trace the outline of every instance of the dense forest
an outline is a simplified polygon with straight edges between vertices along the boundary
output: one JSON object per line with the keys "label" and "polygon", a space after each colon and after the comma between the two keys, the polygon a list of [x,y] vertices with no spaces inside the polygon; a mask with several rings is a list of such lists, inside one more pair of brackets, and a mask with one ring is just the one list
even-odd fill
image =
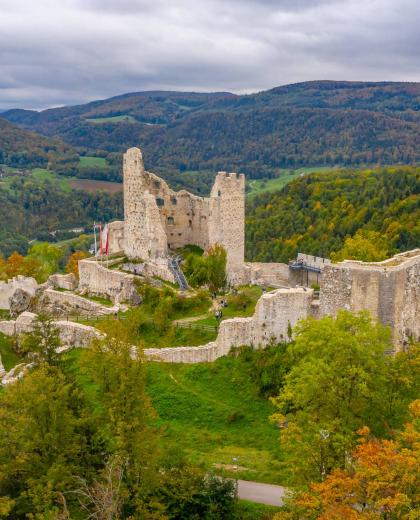
{"label": "dense forest", "polygon": [[381,247],[388,256],[396,252],[418,247],[420,243],[420,168],[408,167],[358,171],[343,171],[308,175],[291,182],[280,192],[263,194],[251,199],[248,203],[246,226],[246,240],[247,256],[249,260],[287,262],[295,257],[298,251],[326,257],[341,250],[347,237],[353,237],[358,231],[376,232],[372,240],[381,240]]}
{"label": "dense forest", "polygon": [[[120,158],[120,154],[129,146],[141,145],[149,168],[165,168],[170,176],[188,170],[241,170],[250,177],[257,178],[274,176],[278,168],[327,165],[402,164],[414,164],[420,159],[418,148],[420,85],[416,83],[374,83],[320,81],[290,85],[255,94],[238,96],[228,93],[203,94],[175,92],[148,92],[128,94],[79,106],[51,109],[40,112],[24,110],[10,110],[1,115],[15,124],[51,137],[60,138],[83,154],[107,156],[110,163]],[[112,168],[95,174],[104,179],[115,179],[116,172]]]}
{"label": "dense forest", "polygon": [[29,178],[16,178],[11,183],[9,189],[0,188],[0,220],[2,224],[0,231],[0,253],[7,256],[16,250],[22,253],[27,252],[29,240],[34,239],[51,241],[55,238],[49,232],[83,226],[91,226],[94,220],[101,222],[113,220],[122,216],[122,193],[110,194],[103,192],[93,194],[77,190],[65,191],[57,185],[47,181],[42,182]]}
{"label": "dense forest", "polygon": [[41,167],[53,169],[59,172],[64,171],[74,170],[79,160],[78,155],[73,148],[59,139],[55,139],[44,137],[34,132],[21,129],[5,120],[0,118],[0,164],[5,164],[12,167],[23,168],[30,168]]}

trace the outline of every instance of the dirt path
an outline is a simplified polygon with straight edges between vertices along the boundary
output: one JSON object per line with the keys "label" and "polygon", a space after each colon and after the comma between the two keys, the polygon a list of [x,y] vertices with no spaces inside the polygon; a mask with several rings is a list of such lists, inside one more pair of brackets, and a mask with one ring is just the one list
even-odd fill
{"label": "dirt path", "polygon": [[242,480],[238,480],[238,495],[240,499],[248,500],[254,502],[268,505],[279,506],[283,505],[283,499],[288,489],[282,486]]}

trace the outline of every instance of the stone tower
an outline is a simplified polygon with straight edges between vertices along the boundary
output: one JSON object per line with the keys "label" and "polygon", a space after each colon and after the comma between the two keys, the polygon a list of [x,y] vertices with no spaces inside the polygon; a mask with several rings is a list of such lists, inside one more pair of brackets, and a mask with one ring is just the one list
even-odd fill
{"label": "stone tower", "polygon": [[209,246],[218,243],[224,247],[227,253],[227,269],[228,275],[231,280],[234,278],[234,273],[238,273],[242,270],[244,263],[244,246],[245,240],[244,236],[245,214],[245,177],[243,174],[219,172],[216,177],[210,196],[210,212],[208,229],[209,237]]}
{"label": "stone tower", "polygon": [[124,191],[124,252],[130,258],[136,258],[144,260],[154,260],[167,257],[167,240],[165,231],[162,225],[159,210],[156,204],[155,198],[148,189],[147,178],[140,149],[131,147],[124,155],[123,173]]}

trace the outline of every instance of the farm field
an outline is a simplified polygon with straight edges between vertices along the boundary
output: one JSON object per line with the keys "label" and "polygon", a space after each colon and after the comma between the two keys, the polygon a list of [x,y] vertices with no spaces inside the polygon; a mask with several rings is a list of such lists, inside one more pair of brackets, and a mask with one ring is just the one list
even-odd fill
{"label": "farm field", "polygon": [[101,157],[87,156],[80,156],[79,161],[81,167],[106,167],[107,165],[106,159]]}
{"label": "farm field", "polygon": [[316,172],[324,172],[333,171],[337,168],[323,167],[309,167],[307,168],[299,168],[301,169],[286,171],[288,170],[281,171],[278,177],[271,179],[258,179],[256,180],[252,179],[247,181],[248,190],[247,193],[247,197],[250,198],[263,193],[279,191],[287,184],[300,176]]}
{"label": "farm field", "polygon": [[95,124],[110,123],[131,122],[136,122],[135,118],[129,115],[120,115],[118,116],[107,117],[87,118],[86,120],[87,122]]}
{"label": "farm field", "polygon": [[110,193],[115,193],[123,191],[123,184],[107,181],[98,180],[84,179],[73,178],[69,180],[69,184],[71,188],[76,189],[83,190],[89,192],[94,193],[98,191],[104,191]]}

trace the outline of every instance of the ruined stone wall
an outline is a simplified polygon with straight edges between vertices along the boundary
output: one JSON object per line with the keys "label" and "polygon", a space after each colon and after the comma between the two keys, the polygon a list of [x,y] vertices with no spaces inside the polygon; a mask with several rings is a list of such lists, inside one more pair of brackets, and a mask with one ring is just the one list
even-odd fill
{"label": "ruined stone wall", "polygon": [[14,278],[5,282],[0,281],[0,309],[10,310],[9,300],[13,295],[17,289],[21,289],[33,295],[34,295],[38,285],[34,278],[21,276],[18,276]]}
{"label": "ruined stone wall", "polygon": [[77,279],[73,273],[64,275],[60,274],[55,274],[50,276],[48,280],[53,286],[53,287],[68,290],[75,290],[78,285]]}
{"label": "ruined stone wall", "polygon": [[122,252],[124,251],[124,221],[114,221],[108,225],[108,253],[111,254]]}
{"label": "ruined stone wall", "polygon": [[70,292],[62,292],[51,289],[46,289],[43,294],[40,301],[40,307],[48,310],[53,314],[59,316],[70,314],[87,314],[91,316],[99,316],[116,313],[119,309],[119,306],[108,307],[96,302]]}
{"label": "ruined stone wall", "polygon": [[199,246],[205,250],[208,246],[208,223],[209,205],[208,200],[194,195],[184,190],[177,192],[171,190],[165,181],[154,174],[150,172],[144,171],[143,178],[143,182],[145,189],[153,196],[159,211],[160,221],[166,233],[168,248],[173,250],[184,246],[188,244],[194,244]]}
{"label": "ruined stone wall", "polygon": [[339,309],[345,309],[355,312],[368,309],[373,318],[380,320],[384,324],[392,327],[395,341],[399,347],[405,346],[411,336],[416,339],[420,338],[420,249],[410,252],[397,255],[386,261],[375,263],[368,263],[352,261],[346,261],[328,266],[323,270],[321,279],[320,308],[321,315],[335,315]]}
{"label": "ruined stone wall", "polygon": [[[97,330],[93,327],[69,321],[55,321],[54,324],[58,328],[61,342],[64,347],[85,347],[89,346],[93,339],[98,339],[104,336]],[[36,314],[29,312],[24,312],[14,321],[7,321],[9,322],[0,321],[0,332],[8,336],[18,336],[32,331],[34,321],[36,318]]]}
{"label": "ruined stone wall", "polygon": [[131,147],[124,156],[124,222],[115,222],[109,225],[109,251],[113,253],[122,250],[131,259],[140,259],[146,262],[157,263],[162,259],[167,257],[170,250],[175,250],[189,244],[197,245],[205,251],[212,245],[219,243],[227,250],[227,271],[230,279],[241,277],[244,260],[244,223],[245,201],[245,176],[234,173],[219,172],[209,198],[198,197],[184,190],[177,192],[171,190],[165,181],[154,174],[145,170],[140,149]]}
{"label": "ruined stone wall", "polygon": [[244,252],[245,238],[244,234],[245,220],[245,176],[242,174],[219,172],[216,177],[210,196],[209,235],[209,246],[218,243],[222,245],[227,251],[227,267],[228,277],[231,278],[235,272],[242,272],[244,261]]}
{"label": "ruined stone wall", "polygon": [[276,287],[289,287],[289,268],[287,264],[279,263],[245,263],[241,278],[239,283]]}
{"label": "ruined stone wall", "polygon": [[119,303],[130,299],[134,284],[134,275],[123,273],[117,270],[113,270],[106,267],[106,265],[102,265],[95,259],[85,259],[79,261],[79,289],[81,293],[96,295],[110,298],[115,303]]}
{"label": "ruined stone wall", "polygon": [[248,318],[235,318],[222,321],[220,327],[218,335],[215,341],[199,347],[185,347],[154,349],[145,349],[144,353],[148,359],[168,362],[185,363],[192,363],[209,362],[227,354],[232,348],[244,345],[250,345],[256,348],[261,348],[273,341],[278,342],[291,340],[288,335],[289,329],[294,327],[298,321],[312,315],[314,311],[312,307],[313,291],[309,289],[298,288],[296,289],[280,289],[264,295],[258,301],[254,315]]}
{"label": "ruined stone wall", "polygon": [[167,243],[166,234],[161,222],[158,206],[155,199],[148,189],[141,151],[137,148],[130,148],[124,155],[123,175],[124,185],[124,251],[129,258],[137,258],[145,260],[152,260],[167,256]]}

